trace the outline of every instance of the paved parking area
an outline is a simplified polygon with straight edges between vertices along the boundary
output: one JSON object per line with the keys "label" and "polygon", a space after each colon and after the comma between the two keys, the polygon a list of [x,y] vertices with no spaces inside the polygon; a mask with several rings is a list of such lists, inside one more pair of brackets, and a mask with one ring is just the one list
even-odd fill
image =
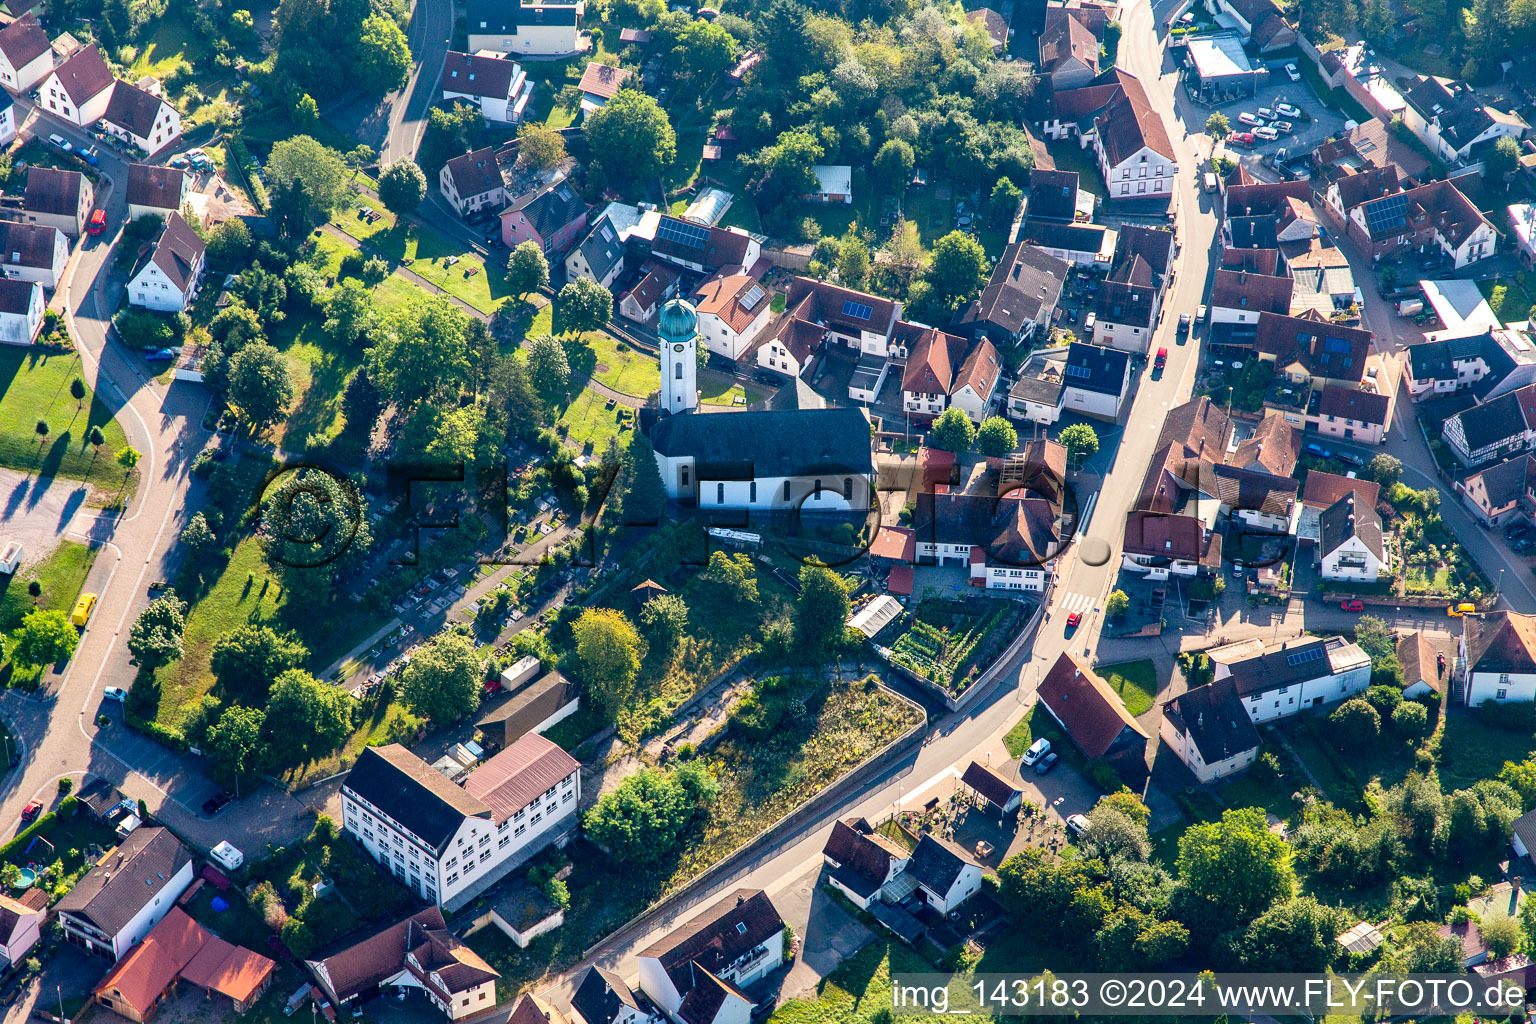
{"label": "paved parking area", "polygon": [[1209,113],[1218,110],[1227,116],[1234,132],[1252,130],[1240,124],[1239,115],[1244,112],[1255,113],[1261,107],[1273,108],[1276,103],[1288,103],[1301,109],[1305,117],[1294,121],[1295,129],[1291,135],[1283,135],[1275,142],[1260,142],[1251,149],[1238,149],[1233,151],[1244,157],[1244,163],[1255,162],[1284,148],[1288,158],[1309,152],[1330,136],[1342,133],[1346,119],[1341,114],[1328,110],[1305,80],[1292,83],[1280,68],[1286,61],[1279,61],[1267,83],[1260,86],[1255,96],[1218,106],[1195,105]]}

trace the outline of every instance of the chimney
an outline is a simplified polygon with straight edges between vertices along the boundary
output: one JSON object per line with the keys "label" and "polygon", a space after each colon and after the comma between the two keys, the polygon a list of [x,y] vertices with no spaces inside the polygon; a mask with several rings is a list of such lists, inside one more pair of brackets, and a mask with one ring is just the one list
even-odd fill
{"label": "chimney", "polygon": [[736,904],[738,907],[742,906],[745,902],[745,898],[743,894],[738,894]]}

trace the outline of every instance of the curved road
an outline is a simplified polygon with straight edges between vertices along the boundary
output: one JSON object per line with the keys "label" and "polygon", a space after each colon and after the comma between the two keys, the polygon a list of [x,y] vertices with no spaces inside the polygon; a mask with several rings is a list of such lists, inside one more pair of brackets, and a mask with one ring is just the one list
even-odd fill
{"label": "curved road", "polygon": [[407,36],[416,62],[405,86],[384,98],[389,110],[386,138],[380,148],[379,161],[381,166],[415,156],[425,129],[428,111],[436,95],[453,29],[454,11],[452,0],[416,0]]}

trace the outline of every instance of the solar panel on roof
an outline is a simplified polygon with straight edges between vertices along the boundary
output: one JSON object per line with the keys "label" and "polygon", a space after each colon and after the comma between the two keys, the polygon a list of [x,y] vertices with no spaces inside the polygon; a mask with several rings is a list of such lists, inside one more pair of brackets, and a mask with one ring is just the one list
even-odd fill
{"label": "solar panel on roof", "polygon": [[657,229],[657,233],[661,238],[700,249],[704,248],[709,238],[709,233],[707,229],[675,219],[663,219]]}
{"label": "solar panel on roof", "polygon": [[764,289],[758,285],[753,285],[743,297],[741,301],[742,306],[748,309],[752,308],[765,294]]}
{"label": "solar panel on roof", "polygon": [[871,318],[873,310],[871,306],[851,300],[846,300],[842,311],[844,316],[850,316],[858,319],[867,320]]}
{"label": "solar panel on roof", "polygon": [[1293,667],[1321,659],[1324,655],[1324,649],[1320,646],[1306,650],[1287,655],[1287,663]]}
{"label": "solar panel on roof", "polygon": [[1068,364],[1065,369],[1065,373],[1069,376],[1087,378],[1091,376],[1091,372],[1089,368],[1078,365]]}
{"label": "solar panel on roof", "polygon": [[1347,353],[1351,350],[1351,346],[1346,340],[1336,337],[1328,336],[1323,339],[1323,347],[1325,352],[1342,354]]}

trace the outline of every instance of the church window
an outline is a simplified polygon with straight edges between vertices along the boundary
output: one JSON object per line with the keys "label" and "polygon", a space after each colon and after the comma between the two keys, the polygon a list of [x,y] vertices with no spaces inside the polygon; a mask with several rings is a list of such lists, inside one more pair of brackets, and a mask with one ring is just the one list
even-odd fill
{"label": "church window", "polygon": [[683,376],[683,367],[681,362],[675,363],[675,379],[681,380]]}
{"label": "church window", "polygon": [[784,483],[783,492],[783,498],[786,502],[790,500],[791,496],[791,482],[787,479]]}
{"label": "church window", "polygon": [[723,505],[725,500],[725,490],[724,483],[717,483],[717,504]]}
{"label": "church window", "polygon": [[845,478],[843,482],[843,496],[845,500],[852,501],[852,482],[851,478]]}
{"label": "church window", "polygon": [[814,482],[813,494],[815,498],[819,499],[819,495],[822,488],[822,481],[817,478]]}
{"label": "church window", "polygon": [[757,500],[757,485],[756,481],[751,481],[749,487],[749,501],[755,504]]}

